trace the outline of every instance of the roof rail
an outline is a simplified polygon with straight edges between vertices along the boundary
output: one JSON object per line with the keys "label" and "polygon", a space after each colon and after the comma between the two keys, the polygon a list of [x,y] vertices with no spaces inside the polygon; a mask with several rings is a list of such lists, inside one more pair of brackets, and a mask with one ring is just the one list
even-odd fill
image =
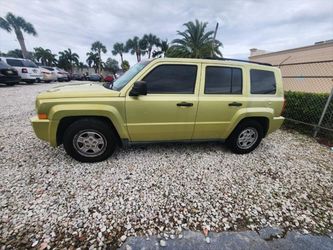
{"label": "roof rail", "polygon": [[253,61],[245,60],[238,59],[226,58],[220,58],[206,57],[205,59],[217,60],[230,61],[244,62],[249,63],[259,64],[260,65],[273,66],[273,65],[269,63],[265,63]]}

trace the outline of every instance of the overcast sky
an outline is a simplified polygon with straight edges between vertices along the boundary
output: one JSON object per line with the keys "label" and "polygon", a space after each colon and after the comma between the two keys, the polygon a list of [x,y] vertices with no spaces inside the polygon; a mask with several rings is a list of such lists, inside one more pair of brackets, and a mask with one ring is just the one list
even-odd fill
{"label": "overcast sky", "polygon": [[[107,54],[102,58],[112,57],[111,49],[115,42],[125,42],[136,35],[140,37],[146,33],[152,33],[163,39],[171,40],[177,37],[176,31],[185,29],[182,24],[188,21],[197,19],[208,22],[208,29],[213,30],[218,19],[222,21],[216,38],[223,42],[222,54],[226,57],[246,59],[249,55],[249,48],[256,48],[274,51],[302,46],[310,45],[317,41],[333,39],[333,0],[191,0],[159,0],[28,0],[0,0],[0,16],[4,17],[8,11],[25,18],[25,19],[33,24],[38,33],[37,37],[25,35],[26,43],[28,50],[32,51],[34,47],[50,48],[53,53],[69,48],[80,55],[80,60],[85,62],[87,52],[94,41],[98,40],[105,44],[108,50]],[[6,52],[20,47],[14,35],[0,29],[0,51]],[[135,61],[135,57],[128,54],[124,56],[132,65]]]}

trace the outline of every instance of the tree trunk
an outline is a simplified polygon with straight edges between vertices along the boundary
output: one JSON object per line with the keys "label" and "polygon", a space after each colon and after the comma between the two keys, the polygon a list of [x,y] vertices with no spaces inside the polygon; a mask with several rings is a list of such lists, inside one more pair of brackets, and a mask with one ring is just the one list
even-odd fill
{"label": "tree trunk", "polygon": [[124,54],[120,53],[121,61],[122,64],[123,62],[123,55]]}
{"label": "tree trunk", "polygon": [[28,58],[28,55],[24,40],[23,34],[22,34],[21,30],[17,29],[16,28],[15,32],[21,48],[23,58]]}

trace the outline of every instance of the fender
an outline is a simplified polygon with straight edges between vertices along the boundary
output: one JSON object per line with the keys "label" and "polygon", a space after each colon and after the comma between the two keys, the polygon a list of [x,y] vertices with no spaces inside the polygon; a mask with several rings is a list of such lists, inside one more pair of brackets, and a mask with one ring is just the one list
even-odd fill
{"label": "fender", "polygon": [[241,121],[246,118],[253,117],[262,117],[266,118],[270,121],[269,122],[273,119],[274,115],[274,110],[271,108],[267,108],[257,107],[259,108],[253,107],[255,108],[244,108],[237,111],[233,117],[223,136],[223,138],[227,138]]}
{"label": "fender", "polygon": [[61,119],[66,117],[85,116],[99,116],[108,118],[113,124],[119,135],[121,139],[128,138],[128,132],[127,134],[126,124],[123,118],[125,116],[120,113],[118,109],[110,105],[96,104],[63,104],[61,105],[56,105],[51,108],[49,112],[49,116],[50,124],[48,129],[49,133],[49,140],[52,146],[56,146],[56,138],[58,126]]}

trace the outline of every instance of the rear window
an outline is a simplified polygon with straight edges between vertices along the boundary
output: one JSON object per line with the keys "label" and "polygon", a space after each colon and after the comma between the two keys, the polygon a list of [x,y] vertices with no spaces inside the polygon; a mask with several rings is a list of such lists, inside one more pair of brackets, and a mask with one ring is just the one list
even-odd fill
{"label": "rear window", "polygon": [[52,71],[53,71],[55,70],[51,67],[42,67],[45,69]]}
{"label": "rear window", "polygon": [[6,59],[7,63],[8,64],[14,67],[24,67],[22,60],[12,59]]}
{"label": "rear window", "polygon": [[24,60],[23,63],[25,67],[37,68],[38,66],[36,64],[29,60]]}
{"label": "rear window", "polygon": [[206,69],[205,90],[205,94],[242,94],[242,70],[239,68],[223,67],[211,66],[207,66]]}
{"label": "rear window", "polygon": [[270,71],[262,70],[252,69],[250,70],[251,90],[251,94],[275,94],[276,92],[276,84],[274,72]]}

